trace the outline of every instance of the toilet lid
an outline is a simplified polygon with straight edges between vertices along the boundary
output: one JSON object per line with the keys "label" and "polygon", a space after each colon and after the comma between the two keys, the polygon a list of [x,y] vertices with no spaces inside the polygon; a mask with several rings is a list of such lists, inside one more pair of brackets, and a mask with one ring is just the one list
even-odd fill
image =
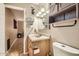
{"label": "toilet lid", "polygon": [[67,45],[56,42],[55,43],[54,41],[53,46],[65,51],[71,53],[75,54],[79,54],[79,49],[74,48]]}

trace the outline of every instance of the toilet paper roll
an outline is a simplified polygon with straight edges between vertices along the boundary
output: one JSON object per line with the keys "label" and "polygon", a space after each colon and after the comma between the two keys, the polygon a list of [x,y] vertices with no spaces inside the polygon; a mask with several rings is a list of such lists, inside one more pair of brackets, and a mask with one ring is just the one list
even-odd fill
{"label": "toilet paper roll", "polygon": [[34,52],[34,54],[40,53],[40,49],[35,49]]}

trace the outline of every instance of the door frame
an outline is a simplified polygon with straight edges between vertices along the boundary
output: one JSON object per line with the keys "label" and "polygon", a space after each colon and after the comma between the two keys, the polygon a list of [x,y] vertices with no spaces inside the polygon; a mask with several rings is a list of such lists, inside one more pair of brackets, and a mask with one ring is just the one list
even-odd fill
{"label": "door frame", "polygon": [[[23,11],[24,13],[24,33],[23,46],[23,54],[26,54],[26,49],[27,51],[26,46],[27,46],[26,41],[26,8],[23,8],[12,5],[5,5],[5,8],[15,9],[16,10]],[[5,45],[6,51],[7,52],[7,42],[6,44],[7,40],[5,38],[6,47]],[[7,54],[8,53],[6,53],[6,54]]]}

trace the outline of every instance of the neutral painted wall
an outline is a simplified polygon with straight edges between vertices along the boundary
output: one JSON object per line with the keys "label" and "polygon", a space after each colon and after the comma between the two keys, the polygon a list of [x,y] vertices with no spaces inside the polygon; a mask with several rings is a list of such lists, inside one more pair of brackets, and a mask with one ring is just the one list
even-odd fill
{"label": "neutral painted wall", "polygon": [[24,32],[23,28],[24,28],[23,24],[24,26],[24,22],[22,21],[18,21],[18,30],[17,31],[22,33],[23,32]]}
{"label": "neutral painted wall", "polygon": [[[57,41],[71,46],[79,49],[79,19],[76,21],[78,21],[76,25],[72,27],[68,27],[60,28],[53,28],[51,25],[51,33],[53,41]],[[70,20],[68,20],[65,22],[63,21],[59,22],[53,24],[57,25],[69,25],[75,23],[72,21],[76,20],[74,19]]]}
{"label": "neutral painted wall", "polygon": [[5,11],[4,4],[0,3],[0,55],[5,55]]}
{"label": "neutral painted wall", "polygon": [[[5,25],[6,33],[6,39],[7,41],[10,37],[10,46],[12,44],[15,39],[17,39],[17,40],[12,47],[13,48],[17,50],[17,49],[21,49],[22,50],[23,44],[23,38],[19,39],[21,38],[17,38],[17,33],[23,33],[24,29],[23,28],[24,23],[23,25],[24,21],[23,20],[24,14],[23,16],[23,11],[16,10],[14,9],[6,8],[5,11],[5,21],[6,27]],[[17,23],[17,29],[14,29],[13,26],[13,19],[16,19]],[[11,50],[12,52],[12,49]],[[21,52],[22,52],[22,51],[21,51]]]}
{"label": "neutral painted wall", "polygon": [[14,15],[13,14],[10,9],[6,8],[5,11],[5,29],[6,33],[5,31],[6,35],[6,39],[7,41],[10,37],[10,46],[15,39],[16,39],[17,35],[17,29],[14,29],[13,24],[13,19],[15,19]]}

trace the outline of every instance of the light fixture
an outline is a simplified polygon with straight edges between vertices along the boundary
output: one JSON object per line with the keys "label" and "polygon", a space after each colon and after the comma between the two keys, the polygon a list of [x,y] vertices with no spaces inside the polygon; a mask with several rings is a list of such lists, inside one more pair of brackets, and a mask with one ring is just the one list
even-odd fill
{"label": "light fixture", "polygon": [[45,16],[47,14],[45,13],[42,15]]}
{"label": "light fixture", "polygon": [[43,17],[43,15],[40,16]]}
{"label": "light fixture", "polygon": [[41,12],[38,12],[38,14],[41,14]]}
{"label": "light fixture", "polygon": [[49,9],[48,11],[45,12],[48,13],[49,13]]}
{"label": "light fixture", "polygon": [[43,8],[42,7],[41,12],[44,12],[46,10]]}
{"label": "light fixture", "polygon": [[38,16],[43,13],[41,12],[39,12],[35,15]]}
{"label": "light fixture", "polygon": [[36,15],[37,16],[39,16],[38,12]]}
{"label": "light fixture", "polygon": [[44,13],[40,16],[43,17],[47,14],[45,13]]}

